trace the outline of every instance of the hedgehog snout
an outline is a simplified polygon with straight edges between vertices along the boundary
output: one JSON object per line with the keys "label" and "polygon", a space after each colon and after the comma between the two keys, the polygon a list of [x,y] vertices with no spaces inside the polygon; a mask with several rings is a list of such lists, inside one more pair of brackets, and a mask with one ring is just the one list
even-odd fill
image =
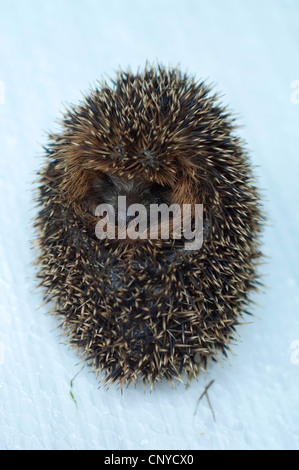
{"label": "hedgehog snout", "polygon": [[[109,206],[114,210],[108,211],[113,220],[110,221],[117,226],[120,224],[124,227],[128,228],[129,224],[134,220],[137,214],[140,214],[138,206],[139,205],[146,209],[146,224],[150,224],[150,216],[151,204],[164,204],[171,205],[171,187],[165,186],[155,183],[150,183],[141,179],[134,179],[128,180],[115,175],[104,174],[99,179],[94,181],[88,196],[87,207],[94,215],[98,215],[97,207],[104,206]],[[130,207],[130,212],[127,211]]]}

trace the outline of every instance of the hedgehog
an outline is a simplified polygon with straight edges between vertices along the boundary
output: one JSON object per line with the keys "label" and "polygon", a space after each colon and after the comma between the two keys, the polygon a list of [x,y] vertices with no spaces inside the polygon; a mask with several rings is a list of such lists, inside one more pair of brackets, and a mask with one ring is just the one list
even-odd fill
{"label": "hedgehog", "polygon": [[[245,314],[250,314],[250,293],[258,288],[260,282],[257,268],[261,258],[260,237],[263,220],[260,197],[245,143],[236,133],[236,118],[207,83],[183,73],[180,68],[146,64],[145,68],[134,73],[130,69],[118,71],[113,81],[97,81],[77,105],[68,105],[61,118],[59,132],[50,133],[45,151],[45,163],[38,175],[38,210],[35,221],[38,252],[36,259],[38,285],[43,288],[45,301],[51,303],[50,312],[57,316],[67,343],[75,348],[107,387],[114,383],[121,387],[142,382],[153,387],[160,380],[176,383],[186,376],[188,383],[211,363],[227,356],[236,340],[236,330]],[[101,220],[95,208],[106,202],[117,210],[116,203],[121,195],[147,208],[154,204],[203,205],[202,245],[196,249],[186,249],[183,236],[179,239],[170,232],[168,238],[99,238],[96,234],[97,223]]]}

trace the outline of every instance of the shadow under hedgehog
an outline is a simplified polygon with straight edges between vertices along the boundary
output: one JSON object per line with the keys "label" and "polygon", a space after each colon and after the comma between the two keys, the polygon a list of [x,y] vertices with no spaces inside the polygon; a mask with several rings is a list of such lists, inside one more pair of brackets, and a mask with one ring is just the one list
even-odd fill
{"label": "shadow under hedgehog", "polygon": [[[110,86],[104,81],[86,95],[81,103],[68,109],[61,120],[61,131],[49,136],[45,165],[40,174],[38,194],[39,211],[35,223],[38,233],[38,279],[45,292],[45,299],[53,302],[53,313],[60,317],[69,343],[77,347],[96,372],[104,371],[102,381],[109,385],[116,381],[121,387],[142,380],[153,385],[160,379],[180,380],[183,372],[189,380],[206,367],[208,362],[226,354],[234,340],[234,330],[250,302],[248,293],[258,285],[257,265],[261,256],[259,239],[263,220],[255,180],[243,141],[234,134],[235,127],[232,115],[218,102],[218,98],[204,82],[199,83],[176,68],[167,69],[160,65],[155,67],[147,65],[143,72],[120,71]],[[148,207],[152,204],[203,204],[203,244],[199,250],[186,250],[181,241],[170,237],[166,239],[99,239],[94,232],[99,218],[95,214],[96,207],[105,201],[115,206],[118,197],[125,195],[132,203],[140,203]]]}

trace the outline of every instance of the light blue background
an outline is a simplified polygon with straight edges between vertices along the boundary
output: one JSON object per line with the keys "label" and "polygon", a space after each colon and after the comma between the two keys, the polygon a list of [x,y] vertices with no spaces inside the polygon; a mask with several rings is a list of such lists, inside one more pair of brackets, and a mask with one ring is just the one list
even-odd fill
{"label": "light blue background", "polygon": [[[250,449],[299,448],[299,354],[292,347],[299,338],[298,239],[299,104],[292,103],[292,83],[299,78],[299,2],[295,0],[156,0],[146,1],[44,0],[0,0],[0,82],[5,85],[4,103],[0,104],[0,375],[0,449]],[[248,142],[251,158],[263,192],[265,208],[269,215],[269,222],[264,237],[264,252],[270,257],[262,268],[267,286],[265,294],[255,295],[254,318],[249,319],[252,323],[239,328],[240,342],[234,349],[229,362],[214,366],[187,390],[182,385],[174,389],[162,383],[150,394],[140,387],[126,389],[122,395],[115,386],[109,390],[99,389],[95,375],[84,368],[75,380],[72,391],[78,404],[78,410],[70,395],[70,381],[80,368],[76,354],[62,343],[55,319],[46,314],[47,308],[38,309],[41,297],[34,290],[32,262],[34,256],[30,247],[32,237],[31,218],[34,214],[32,187],[36,172],[42,164],[41,155],[47,132],[58,128],[57,119],[63,109],[63,103],[78,102],[89,86],[104,75],[113,76],[118,67],[142,67],[146,60],[181,66],[183,70],[214,83],[224,102],[240,115],[240,133]],[[208,393],[217,419],[214,423],[207,401],[203,399],[193,417],[197,399],[210,379],[216,380]]]}

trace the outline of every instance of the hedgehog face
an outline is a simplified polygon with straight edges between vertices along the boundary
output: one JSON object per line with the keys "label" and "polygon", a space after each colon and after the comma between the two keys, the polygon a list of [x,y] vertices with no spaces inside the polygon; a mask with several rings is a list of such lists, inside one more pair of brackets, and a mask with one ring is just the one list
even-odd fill
{"label": "hedgehog face", "polygon": [[[179,380],[183,371],[189,380],[221,353],[225,355],[234,337],[234,329],[247,306],[249,293],[257,282],[256,263],[260,259],[259,236],[262,218],[259,205],[259,198],[243,143],[233,134],[234,128],[229,113],[219,105],[204,83],[197,83],[176,69],[168,70],[160,67],[145,69],[144,74],[120,73],[112,88],[105,83],[85,97],[84,102],[66,111],[60,133],[50,135],[46,164],[40,175],[39,199],[40,209],[36,221],[40,253],[38,278],[45,291],[45,299],[53,301],[54,313],[60,317],[70,344],[76,346],[97,372],[104,371],[104,382],[109,383],[118,382],[120,386],[142,380],[153,385],[160,379]],[[186,204],[203,204],[204,242],[201,250],[185,250],[183,243],[170,235],[168,239],[117,240],[99,239],[96,234],[97,206],[109,203],[117,215],[119,196],[126,196],[128,204],[141,204],[148,210],[152,204],[176,204],[181,208]]]}
{"label": "hedgehog face", "polygon": [[126,202],[128,206],[132,204],[142,204],[148,211],[151,204],[171,204],[171,197],[170,199],[171,188],[167,185],[163,185],[145,180],[139,179],[120,177],[115,174],[102,173],[100,176],[93,179],[85,201],[87,210],[92,213],[95,214],[96,207],[100,204],[110,204],[114,209],[117,216],[118,209],[118,197],[121,196],[126,197]]}

